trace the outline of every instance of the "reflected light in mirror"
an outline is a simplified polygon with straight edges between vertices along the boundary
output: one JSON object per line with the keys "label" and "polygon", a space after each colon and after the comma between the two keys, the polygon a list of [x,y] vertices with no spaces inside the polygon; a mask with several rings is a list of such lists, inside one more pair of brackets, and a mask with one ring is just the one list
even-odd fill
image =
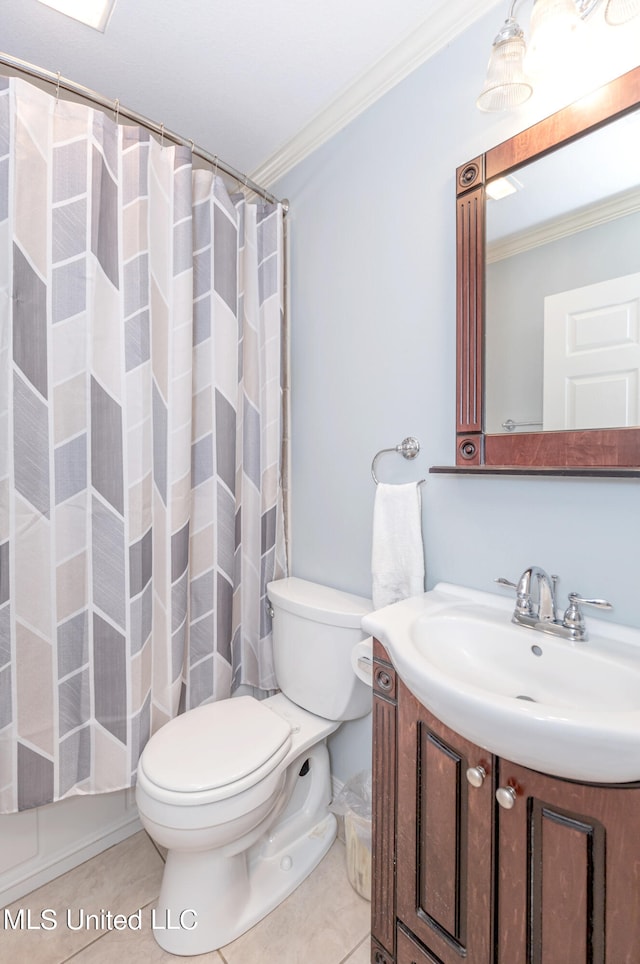
{"label": "reflected light in mirror", "polygon": [[523,189],[523,185],[512,175],[496,178],[489,183],[486,188],[486,195],[493,200],[500,200]]}
{"label": "reflected light in mirror", "polygon": [[115,4],[115,0],[40,0],[41,3],[94,29],[104,32]]}

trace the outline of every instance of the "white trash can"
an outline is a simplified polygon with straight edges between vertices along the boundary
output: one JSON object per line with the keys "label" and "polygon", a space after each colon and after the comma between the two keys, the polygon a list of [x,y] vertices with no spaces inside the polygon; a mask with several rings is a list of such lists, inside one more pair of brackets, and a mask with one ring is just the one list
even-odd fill
{"label": "white trash can", "polygon": [[371,826],[372,798],[371,771],[363,771],[347,782],[330,806],[330,810],[344,819],[347,873],[350,884],[358,894],[367,900],[371,900]]}
{"label": "white trash can", "polygon": [[358,894],[367,900],[371,900],[371,818],[362,817],[352,811],[348,811],[345,815],[345,827],[347,874],[351,884]]}

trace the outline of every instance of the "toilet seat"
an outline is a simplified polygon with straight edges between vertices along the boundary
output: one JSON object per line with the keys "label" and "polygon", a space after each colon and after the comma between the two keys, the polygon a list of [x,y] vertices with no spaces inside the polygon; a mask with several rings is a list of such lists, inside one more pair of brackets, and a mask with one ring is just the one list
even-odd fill
{"label": "toilet seat", "polygon": [[182,796],[196,802],[221,800],[241,793],[269,775],[288,752],[291,744],[291,724],[250,695],[206,704],[175,718],[155,733],[144,749],[139,765],[148,782],[155,786],[159,798]]}

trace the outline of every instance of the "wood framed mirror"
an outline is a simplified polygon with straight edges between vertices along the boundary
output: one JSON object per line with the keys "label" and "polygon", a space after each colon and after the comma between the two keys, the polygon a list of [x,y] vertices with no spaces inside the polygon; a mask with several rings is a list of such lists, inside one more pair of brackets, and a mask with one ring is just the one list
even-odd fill
{"label": "wood framed mirror", "polygon": [[[604,301],[598,286],[613,274],[615,283],[640,285],[640,66],[456,169],[457,235],[457,313],[456,466],[475,469],[563,470],[561,474],[624,473],[623,469],[640,468],[640,295],[607,296],[607,310],[597,312],[593,305]],[[542,195],[532,194],[527,202],[539,221],[504,227],[489,205],[501,205],[487,196],[498,177],[529,185],[530,177],[541,185]],[[613,182],[590,197],[591,174],[608,170]],[[568,374],[553,353],[569,341],[574,367]],[[616,218],[627,233],[613,243],[606,239]],[[559,337],[551,334],[559,309],[566,325]],[[548,194],[559,198],[560,212],[547,212]],[[601,356],[624,358],[605,373]],[[531,329],[521,344],[514,340],[521,327]],[[617,159],[632,172],[629,183],[616,164]],[[550,164],[563,172],[563,183],[556,183]],[[550,264],[552,277],[547,281],[539,265]],[[527,399],[520,393],[525,382],[534,385]],[[594,276],[581,274],[586,263],[594,265]],[[500,312],[506,316],[495,331],[491,327]],[[491,392],[507,376],[496,401]],[[536,328],[524,319],[528,313],[537,316]],[[566,251],[569,261],[561,268],[560,250]],[[569,308],[559,295],[570,291]],[[564,204],[577,188],[577,200]]]}

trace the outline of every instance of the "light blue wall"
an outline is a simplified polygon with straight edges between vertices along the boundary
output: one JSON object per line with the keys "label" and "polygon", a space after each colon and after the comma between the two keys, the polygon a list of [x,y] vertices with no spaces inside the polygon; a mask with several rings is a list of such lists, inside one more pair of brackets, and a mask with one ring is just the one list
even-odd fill
{"label": "light blue wall", "polygon": [[[441,579],[492,591],[495,576],[517,577],[528,564],[536,563],[561,577],[560,590],[607,597],[615,604],[614,619],[640,627],[640,482],[426,476],[430,465],[454,463],[455,321],[455,167],[538,119],[535,103],[512,116],[483,115],[475,107],[475,97],[482,84],[489,48],[501,18],[494,10],[285,176],[274,189],[291,200],[292,505],[293,574],[365,595],[370,593],[371,524],[374,492],[369,466],[376,451],[414,434],[423,448],[414,464],[390,454],[379,461],[378,475],[387,481],[425,476],[423,520],[428,589]],[[332,743],[334,773],[342,780],[369,763],[369,720],[346,725]]]}

